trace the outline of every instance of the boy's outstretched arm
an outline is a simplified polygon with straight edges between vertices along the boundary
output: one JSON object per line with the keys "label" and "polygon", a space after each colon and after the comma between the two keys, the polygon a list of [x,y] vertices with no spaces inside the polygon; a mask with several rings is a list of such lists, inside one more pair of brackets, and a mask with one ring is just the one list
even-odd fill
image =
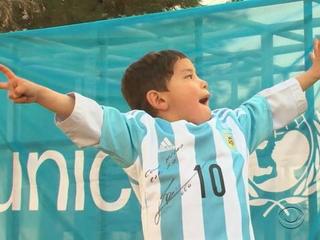
{"label": "boy's outstretched arm", "polygon": [[5,66],[0,64],[0,71],[8,78],[7,82],[0,82],[0,89],[8,90],[8,95],[11,100],[16,103],[30,103],[34,102],[39,104],[51,111],[55,112],[60,118],[66,118],[72,113],[75,103],[74,98],[65,94],[62,94],[48,88],[40,85],[19,77],[14,74],[9,68]]}
{"label": "boy's outstretched arm", "polygon": [[312,66],[305,72],[295,77],[299,82],[301,86],[301,87],[304,91],[314,84],[316,81],[320,79],[320,40],[316,39],[314,42],[314,47],[313,51],[310,55],[311,60],[312,62]]}

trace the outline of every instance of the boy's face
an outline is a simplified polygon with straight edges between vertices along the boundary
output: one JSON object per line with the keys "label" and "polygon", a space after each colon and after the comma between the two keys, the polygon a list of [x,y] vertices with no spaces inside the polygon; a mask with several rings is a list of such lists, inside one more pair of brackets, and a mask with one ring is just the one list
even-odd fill
{"label": "boy's face", "polygon": [[177,61],[174,66],[174,73],[172,77],[167,84],[168,92],[166,92],[166,96],[168,104],[168,113],[170,117],[169,120],[175,121],[180,120],[185,120],[197,124],[203,123],[211,118],[211,111],[209,107],[209,100],[210,94],[208,90],[208,86],[207,82],[199,78],[196,73],[194,66],[190,60],[186,58],[184,58]]}

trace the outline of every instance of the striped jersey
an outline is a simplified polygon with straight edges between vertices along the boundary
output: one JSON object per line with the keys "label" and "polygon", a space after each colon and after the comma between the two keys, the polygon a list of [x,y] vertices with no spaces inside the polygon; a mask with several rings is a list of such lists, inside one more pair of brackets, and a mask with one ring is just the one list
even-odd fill
{"label": "striped jersey", "polygon": [[[153,240],[162,239],[188,239],[192,240],[211,239],[234,239],[241,240],[254,239],[251,221],[248,194],[248,156],[258,145],[269,136],[274,129],[284,126],[305,110],[305,98],[297,81],[293,79],[259,93],[234,110],[228,109],[218,109],[213,111],[210,120],[198,125],[183,120],[172,122],[159,118],[153,118],[144,111],[136,110],[124,114],[111,107],[101,107],[93,101],[76,94],[76,103],[74,111],[70,117],[58,124],[74,142],[80,146],[95,145],[110,155],[125,171],[141,205],[141,216],[144,238]],[[74,125],[80,126],[75,131]]]}

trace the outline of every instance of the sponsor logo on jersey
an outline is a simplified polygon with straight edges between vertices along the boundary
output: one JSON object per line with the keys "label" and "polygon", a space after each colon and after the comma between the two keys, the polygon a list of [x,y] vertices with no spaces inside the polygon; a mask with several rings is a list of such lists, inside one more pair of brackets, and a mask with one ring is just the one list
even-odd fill
{"label": "sponsor logo on jersey", "polygon": [[174,150],[176,149],[175,145],[172,144],[170,140],[166,137],[165,137],[160,144],[159,148],[159,152],[164,152]]}

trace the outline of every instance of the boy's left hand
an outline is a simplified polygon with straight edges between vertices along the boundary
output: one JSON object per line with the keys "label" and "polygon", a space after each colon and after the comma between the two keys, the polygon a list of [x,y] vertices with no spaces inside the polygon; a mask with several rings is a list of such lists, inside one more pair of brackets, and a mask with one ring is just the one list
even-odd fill
{"label": "boy's left hand", "polygon": [[314,78],[319,79],[320,79],[320,40],[318,39],[317,38],[314,42],[313,46],[313,50],[310,54],[310,58],[312,62],[312,66],[311,67],[308,71],[310,71],[310,72]]}
{"label": "boy's left hand", "polygon": [[320,41],[319,39],[315,39],[313,47],[314,47],[313,51],[310,55],[310,58],[312,62],[312,65],[307,71],[300,74],[296,76],[296,78],[298,81],[303,91],[307,90],[310,87],[316,82],[320,79]]}

